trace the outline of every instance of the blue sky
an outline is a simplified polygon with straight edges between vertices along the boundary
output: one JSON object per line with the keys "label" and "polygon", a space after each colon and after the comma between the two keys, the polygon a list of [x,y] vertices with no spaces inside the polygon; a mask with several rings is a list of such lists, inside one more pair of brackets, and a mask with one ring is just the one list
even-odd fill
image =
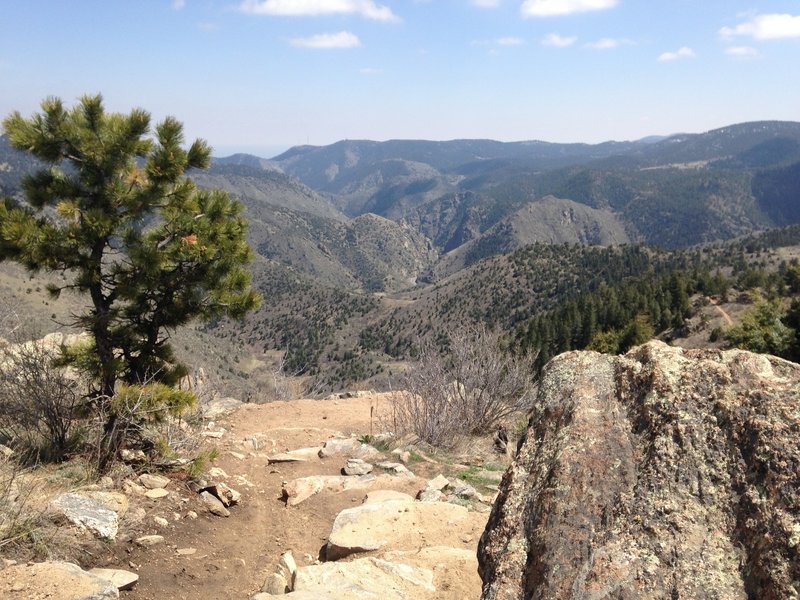
{"label": "blue sky", "polygon": [[504,141],[534,139],[562,142],[635,139],[647,135],[702,131],[746,120],[775,119],[800,121],[800,1],[673,0],[0,0],[0,114],[34,112],[43,97],[54,94],[71,103],[85,92],[102,92],[109,110],[126,111],[137,105],[151,111],[155,120],[171,113],[186,124],[187,137],[206,137],[219,156],[242,151],[268,156],[295,144],[327,144],[342,139],[427,139],[490,138]]}

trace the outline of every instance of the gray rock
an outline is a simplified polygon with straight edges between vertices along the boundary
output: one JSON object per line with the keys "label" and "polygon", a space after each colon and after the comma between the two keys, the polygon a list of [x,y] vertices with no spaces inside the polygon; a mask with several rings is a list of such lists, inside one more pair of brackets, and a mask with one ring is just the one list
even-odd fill
{"label": "gray rock", "polygon": [[347,460],[345,466],[342,470],[342,474],[351,476],[364,475],[371,473],[373,469],[373,465],[357,458],[352,458]]}
{"label": "gray rock", "polygon": [[410,461],[411,455],[408,450],[404,450],[400,448],[395,448],[397,449],[392,450],[391,455],[396,456],[399,461],[404,464],[408,464]]}
{"label": "gray rock", "polygon": [[241,493],[221,482],[217,482],[207,486],[200,492],[208,492],[218,499],[226,508],[238,504],[241,500]]}
{"label": "gray rock", "polygon": [[125,570],[120,569],[98,568],[89,569],[89,573],[101,578],[110,581],[119,591],[129,590],[133,588],[139,579],[138,574]]}
{"label": "gray rock", "polygon": [[434,479],[428,481],[427,486],[428,489],[439,490],[439,491],[443,490],[450,485],[450,481],[442,474],[438,474]]}
{"label": "gray rock", "polygon": [[163,488],[153,488],[155,489],[150,489],[145,492],[144,496],[151,499],[159,499],[165,497],[169,495],[169,491]]}
{"label": "gray rock", "polygon": [[119,524],[119,517],[116,512],[110,510],[101,502],[76,493],[68,493],[59,495],[52,503],[52,507],[67,518],[72,523],[82,528],[86,528],[100,538],[113,539],[117,536]]}
{"label": "gray rock", "polygon": [[351,458],[356,458],[364,460],[371,460],[382,457],[382,453],[371,445],[362,443],[354,450],[350,454]]}
{"label": "gray rock", "polygon": [[201,409],[206,418],[214,418],[234,411],[242,406],[243,402],[237,399],[230,397],[225,397],[223,398],[216,398],[203,405]]}
{"label": "gray rock", "polygon": [[286,578],[281,573],[275,573],[268,575],[262,588],[262,592],[273,595],[282,595],[286,593],[288,586]]}
{"label": "gray rock", "polygon": [[164,537],[160,535],[147,535],[137,538],[135,541],[136,544],[143,547],[149,547],[164,543]]}
{"label": "gray rock", "polygon": [[505,477],[477,552],[484,600],[515,598],[582,599],[592,597],[661,598],[797,598],[800,578],[799,536],[788,523],[800,521],[800,447],[797,442],[800,427],[800,365],[777,358],[743,351],[685,350],[650,341],[620,357],[588,352],[568,352],[552,360],[544,369],[526,434]]}
{"label": "gray rock", "polygon": [[200,492],[200,497],[203,503],[211,514],[219,516],[226,517],[230,516],[230,513],[223,503],[218,498],[207,491]]}
{"label": "gray rock", "polygon": [[147,455],[140,449],[130,450],[132,449],[121,449],[120,456],[123,461],[127,463],[146,462],[147,460]]}
{"label": "gray rock", "polygon": [[361,442],[354,438],[343,438],[341,439],[335,438],[329,440],[324,443],[323,447],[318,450],[318,457],[323,458],[343,454],[349,455],[361,447]]}
{"label": "gray rock", "polygon": [[407,478],[412,478],[416,476],[406,467],[400,463],[385,461],[376,463],[376,467],[377,466],[397,476]]}
{"label": "gray rock", "polygon": [[289,591],[294,591],[296,584],[296,579],[298,570],[296,562],[291,551],[287,551],[281,555],[280,563],[282,567],[284,567],[289,576],[288,581],[288,587]]}
{"label": "gray rock", "polygon": [[420,491],[417,495],[417,499],[423,502],[438,502],[442,501],[445,496],[440,490],[427,488]]}
{"label": "gray rock", "polygon": [[166,487],[170,483],[170,479],[164,476],[152,474],[142,473],[138,478],[139,483],[147,489],[161,489]]}
{"label": "gray rock", "polygon": [[451,485],[452,495],[463,498],[475,498],[478,494],[477,490],[471,485],[464,482],[458,482]]}

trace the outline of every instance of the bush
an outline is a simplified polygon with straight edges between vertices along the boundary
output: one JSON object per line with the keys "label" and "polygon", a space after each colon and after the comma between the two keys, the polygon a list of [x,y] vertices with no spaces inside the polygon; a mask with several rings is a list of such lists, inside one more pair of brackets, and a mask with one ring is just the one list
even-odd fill
{"label": "bush", "polygon": [[37,534],[42,526],[44,510],[37,501],[42,495],[43,482],[41,478],[33,477],[30,471],[23,470],[5,454],[0,453],[0,555],[4,556],[15,555],[25,549],[34,549],[37,542]]}
{"label": "bush", "polygon": [[80,433],[76,420],[80,399],[77,381],[64,370],[53,363],[58,349],[42,340],[8,345],[0,351],[0,441],[16,449],[22,459],[27,462],[50,461],[61,461],[79,443]]}
{"label": "bush", "polygon": [[461,435],[486,433],[495,429],[511,414],[529,407],[535,389],[533,364],[535,356],[513,356],[502,349],[499,335],[481,326],[457,331],[449,335],[449,352],[443,354],[431,343],[422,343],[417,359],[400,379],[404,392],[397,393],[393,405],[393,420],[398,433],[412,432],[421,440],[435,446],[446,447],[454,445]]}

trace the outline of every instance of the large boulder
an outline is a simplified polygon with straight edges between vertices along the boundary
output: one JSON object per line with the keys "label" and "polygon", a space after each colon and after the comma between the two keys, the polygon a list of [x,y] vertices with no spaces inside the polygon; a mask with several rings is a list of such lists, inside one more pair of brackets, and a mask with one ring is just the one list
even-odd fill
{"label": "large boulder", "polygon": [[468,511],[465,507],[452,504],[415,502],[409,495],[396,497],[374,498],[358,506],[342,510],[335,519],[326,546],[326,559],[337,560],[356,553],[382,550],[411,549],[417,550],[433,544],[440,544],[442,539],[452,538],[453,544],[458,544],[463,538],[470,539],[482,530],[484,521],[480,514]]}
{"label": "large boulder", "polygon": [[543,374],[537,402],[515,459],[505,475],[478,551],[484,600],[530,598],[742,598],[776,599],[799,597],[800,576],[800,366],[774,357],[741,351],[684,350],[653,341],[617,358],[591,352],[569,352],[549,362]]}

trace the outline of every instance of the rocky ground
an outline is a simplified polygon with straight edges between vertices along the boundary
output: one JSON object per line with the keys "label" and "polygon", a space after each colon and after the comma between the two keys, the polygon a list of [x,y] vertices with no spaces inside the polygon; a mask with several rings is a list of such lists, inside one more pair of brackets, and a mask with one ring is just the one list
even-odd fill
{"label": "rocky ground", "polygon": [[[469,452],[447,460],[386,445],[377,434],[389,407],[389,395],[366,395],[354,398],[281,402],[263,405],[246,404],[207,423],[204,435],[220,452],[201,482],[191,481],[177,471],[162,479],[134,471],[54,499],[49,510],[85,540],[74,560],[83,567],[120,568],[139,577],[130,589],[118,593],[129,600],[251,598],[258,593],[261,600],[295,589],[288,598],[429,598],[461,600],[480,595],[476,550],[506,458],[490,451]],[[0,571],[0,597],[12,599],[113,597],[101,582],[89,595],[68,595],[92,583],[79,584],[71,567],[59,576],[72,583],[39,589],[45,580],[53,582],[58,566],[49,566],[48,578],[34,570],[42,566],[15,565]],[[73,503],[83,509],[82,525],[74,525],[63,515]]]}

